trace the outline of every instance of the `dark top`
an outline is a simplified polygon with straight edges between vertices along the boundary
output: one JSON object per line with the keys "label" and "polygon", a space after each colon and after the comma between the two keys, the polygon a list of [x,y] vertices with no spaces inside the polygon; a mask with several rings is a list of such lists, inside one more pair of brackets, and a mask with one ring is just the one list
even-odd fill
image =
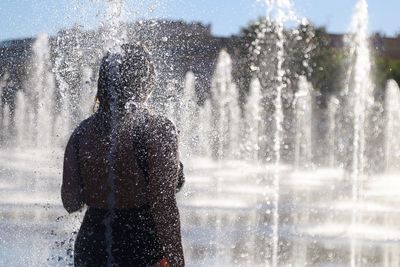
{"label": "dark top", "polygon": [[[178,146],[177,133],[175,127],[171,121],[164,117],[152,114],[146,110],[136,111],[137,116],[130,119],[123,116],[111,128],[110,123],[111,119],[108,113],[98,112],[80,124],[70,138],[65,151],[62,190],[62,199],[65,209],[69,212],[77,211],[85,204],[91,207],[107,209],[111,207],[107,200],[112,190],[115,197],[113,208],[120,209],[137,208],[148,205],[154,218],[158,238],[168,259],[172,266],[184,266],[183,254],[181,240],[179,213],[176,202],[175,193],[178,182],[178,176],[182,175],[178,155]],[[117,130],[117,137],[113,141],[115,146],[114,153],[114,183],[113,190],[108,184],[108,161],[111,148],[111,129]],[[147,170],[144,171],[138,159],[138,139],[140,135],[145,138],[140,138],[139,142],[144,142],[146,153]]]}

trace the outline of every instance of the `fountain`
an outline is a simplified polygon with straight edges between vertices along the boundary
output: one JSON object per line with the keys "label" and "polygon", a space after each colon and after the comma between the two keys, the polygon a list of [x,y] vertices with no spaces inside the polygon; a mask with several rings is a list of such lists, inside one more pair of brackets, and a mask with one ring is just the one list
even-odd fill
{"label": "fountain", "polygon": [[[182,218],[182,228],[187,266],[301,266],[305,265],[326,266],[397,266],[400,261],[398,256],[400,235],[396,224],[400,218],[397,175],[400,167],[398,133],[400,125],[400,92],[395,80],[388,81],[383,109],[384,120],[379,142],[371,142],[373,133],[371,107],[380,100],[373,97],[374,85],[370,78],[371,68],[367,33],[368,13],[366,0],[358,0],[349,34],[345,41],[348,48],[348,70],[341,93],[329,95],[326,107],[315,107],[314,90],[306,74],[290,70],[286,22],[299,22],[294,13],[292,2],[288,0],[266,0],[267,10],[266,26],[258,33],[253,52],[258,55],[266,51],[270,57],[261,58],[248,88],[239,87],[233,73],[236,58],[224,49],[218,54],[210,83],[210,94],[201,95],[202,76],[194,69],[181,77],[172,77],[164,73],[159,73],[166,102],[153,95],[152,103],[160,110],[171,116],[180,132],[180,154],[185,166],[187,185],[177,196]],[[63,150],[69,135],[78,122],[92,113],[96,91],[96,78],[99,60],[105,50],[117,51],[122,43],[136,40],[121,23],[124,1],[109,1],[102,27],[87,39],[81,38],[77,30],[62,32],[53,38],[43,34],[38,35],[33,44],[29,72],[22,89],[16,92],[14,102],[1,100],[0,192],[6,192],[0,203],[0,239],[0,265],[66,266],[71,263],[73,240],[81,219],[81,214],[65,216],[59,197],[60,176]],[[385,166],[384,171],[370,167],[368,149],[383,143]],[[4,72],[0,81],[0,94],[12,85]],[[323,160],[315,160],[319,138],[323,138]],[[115,134],[108,158],[112,166],[115,150]],[[106,46],[99,49],[90,38],[101,41]],[[35,252],[28,249],[31,243],[41,244]],[[326,138],[315,133],[315,127],[321,127]],[[107,231],[109,247],[112,243],[112,232]],[[25,236],[22,241],[14,243],[14,236]],[[113,179],[111,170],[108,186],[113,187]],[[258,46],[263,40],[268,47]],[[108,202],[113,205],[113,195]],[[317,120],[325,115],[325,120]]]}
{"label": "fountain", "polygon": [[336,97],[332,96],[329,100],[328,105],[328,113],[329,129],[328,133],[329,143],[329,147],[328,152],[329,150],[328,161],[328,166],[332,167],[336,167],[336,134],[337,128],[336,121],[336,117],[339,105],[339,101]]}
{"label": "fountain", "polygon": [[385,168],[387,172],[399,170],[400,166],[399,155],[400,157],[400,141],[398,135],[400,131],[400,94],[399,87],[394,80],[389,80],[386,87],[385,104],[385,115],[386,120],[385,137]]}
{"label": "fountain", "polygon": [[[279,263],[279,207],[280,175],[282,146],[283,138],[283,126],[284,118],[282,98],[283,91],[286,86],[284,79],[285,74],[285,70],[283,66],[285,62],[285,45],[284,24],[290,20],[295,20],[293,5],[290,0],[266,0],[267,12],[266,16],[267,20],[267,24],[273,24],[274,27],[272,31],[276,35],[275,46],[275,58],[276,58],[272,80],[273,92],[274,122],[273,147],[272,145],[274,160],[273,187],[273,211],[272,234],[271,240],[272,250],[271,266],[276,267]],[[265,33],[268,29],[265,31],[261,31],[258,35],[258,39],[262,39],[266,38]],[[266,76],[270,75],[270,71],[266,70]],[[256,47],[255,50],[257,54],[260,49]]]}
{"label": "fountain", "polygon": [[257,78],[253,78],[250,85],[250,90],[245,109],[245,131],[244,146],[243,151],[245,155],[245,160],[252,162],[259,162],[260,144],[261,138],[264,132],[264,125],[262,121],[262,113],[261,102],[262,98],[261,91],[261,86],[259,81]]}
{"label": "fountain", "polygon": [[3,139],[6,139],[8,137],[10,129],[10,108],[8,104],[4,104],[2,112],[2,135]]}
{"label": "fountain", "polygon": [[216,158],[220,160],[237,158],[237,146],[239,138],[239,126],[240,112],[238,102],[238,97],[237,88],[232,79],[232,63],[229,54],[224,50],[222,50],[219,55],[215,72],[212,83],[212,90],[213,94],[211,99],[215,116],[214,117],[214,129],[216,129],[215,141],[216,153],[215,151]]}
{"label": "fountain", "polygon": [[210,100],[206,100],[202,107],[199,108],[199,118],[203,118],[200,120],[199,131],[199,148],[200,152],[199,154],[204,156],[206,158],[212,158],[212,149],[211,151],[212,146],[211,142],[212,124],[212,116],[213,116],[211,104]]}
{"label": "fountain", "polygon": [[[197,133],[199,130],[197,123],[198,122],[199,114],[198,101],[195,89],[195,77],[193,72],[188,71],[190,72],[186,73],[185,80],[183,96],[181,101],[182,105],[180,109],[182,113],[180,125],[177,127],[182,129],[180,133],[180,138],[181,146],[180,144],[181,154],[184,158],[188,158],[192,155],[198,154],[199,148]],[[178,127],[183,125],[186,127]]]}
{"label": "fountain", "polygon": [[[17,127],[16,143],[21,146],[37,147],[46,148],[51,148],[54,142],[54,138],[52,126],[54,122],[53,112],[48,112],[54,109],[55,99],[55,87],[53,74],[51,73],[50,60],[50,50],[48,38],[47,34],[39,34],[33,45],[33,52],[32,65],[33,67],[30,78],[26,85],[25,92],[19,91],[17,97],[17,105],[15,121]],[[26,138],[26,132],[31,133],[30,137]]]}
{"label": "fountain", "polygon": [[301,167],[309,168],[311,164],[312,160],[312,150],[311,152],[312,144],[311,142],[312,138],[311,134],[312,110],[312,95],[313,90],[312,85],[308,82],[304,76],[300,76],[298,84],[299,89],[295,96],[294,103],[293,105],[295,109],[295,119],[296,123],[295,130],[296,134],[295,139],[295,155],[294,166],[297,168]]}
{"label": "fountain", "polygon": [[[373,87],[370,78],[371,61],[369,53],[368,28],[368,8],[366,0],[358,0],[356,6],[351,25],[351,34],[348,43],[350,50],[350,58],[353,62],[347,87],[351,89],[346,93],[350,96],[348,103],[353,109],[351,114],[351,118],[353,122],[353,151],[351,172],[352,186],[352,199],[353,203],[352,218],[352,229],[361,219],[357,210],[357,203],[362,200],[362,181],[364,174],[366,157],[365,159],[366,133],[366,128],[368,124],[368,116],[369,110],[374,100],[372,93]],[[351,266],[355,266],[360,264],[360,260],[359,256],[360,252],[357,246],[356,238],[352,238],[351,243]]]}

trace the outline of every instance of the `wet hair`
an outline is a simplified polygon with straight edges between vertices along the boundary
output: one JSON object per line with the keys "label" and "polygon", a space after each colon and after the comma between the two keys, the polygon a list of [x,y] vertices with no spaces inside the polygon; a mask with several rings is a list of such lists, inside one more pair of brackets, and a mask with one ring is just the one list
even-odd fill
{"label": "wet hair", "polygon": [[152,91],[154,86],[155,76],[154,66],[152,62],[150,53],[145,46],[139,43],[133,44],[125,44],[121,46],[121,52],[115,53],[108,52],[102,59],[99,72],[97,99],[98,99],[100,109],[109,107],[113,98],[116,98],[118,103],[123,105],[130,101],[142,103],[146,101]]}

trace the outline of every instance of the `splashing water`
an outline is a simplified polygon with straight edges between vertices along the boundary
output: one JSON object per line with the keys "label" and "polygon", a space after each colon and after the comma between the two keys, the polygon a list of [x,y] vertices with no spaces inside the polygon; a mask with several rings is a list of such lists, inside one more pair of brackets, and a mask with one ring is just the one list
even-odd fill
{"label": "splashing water", "polygon": [[313,89],[311,84],[307,80],[305,76],[300,76],[298,84],[299,89],[295,95],[294,103],[293,105],[295,109],[296,132],[295,139],[295,157],[294,164],[295,168],[303,167],[307,168],[311,167],[312,157],[311,131],[312,125],[311,126],[312,118],[312,95]]}
{"label": "splashing water", "polygon": [[[106,249],[107,253],[107,266],[114,266],[114,259],[112,251],[113,241],[113,234],[112,225],[115,214],[115,205],[116,201],[115,192],[116,189],[115,184],[116,177],[115,172],[115,163],[118,145],[118,120],[119,114],[117,89],[119,78],[119,73],[118,66],[120,59],[113,55],[109,60],[110,68],[110,76],[114,78],[110,85],[108,84],[111,95],[110,99],[111,121],[110,120],[111,129],[109,138],[110,146],[110,150],[107,156],[107,171],[108,175],[107,180],[107,185],[109,189],[109,194],[107,197],[107,203],[109,210],[108,215],[104,221],[105,227],[106,227],[105,234],[107,245]],[[124,0],[110,0],[107,12],[105,25],[106,31],[105,37],[106,43],[106,51],[113,53],[117,53],[121,51],[121,47],[124,35],[121,24],[121,18]]]}
{"label": "splashing water", "polygon": [[[199,115],[199,111],[197,103],[198,101],[195,89],[195,77],[193,72],[189,71],[185,76],[185,80],[183,96],[181,101],[182,105],[181,109],[182,113],[180,124],[177,128],[181,128],[180,139],[180,150],[181,150],[180,154],[183,155],[183,158],[188,158],[198,153],[199,149],[198,138],[196,138],[197,133],[199,130],[197,126]],[[186,127],[178,127],[183,125]]]}
{"label": "splashing water", "polygon": [[34,86],[38,86],[34,90],[39,93],[35,96],[37,99],[37,130],[38,128],[37,139],[35,142],[37,147],[42,146],[48,147],[51,145],[52,137],[52,131],[51,126],[53,118],[49,110],[53,110],[53,104],[55,85],[53,76],[50,72],[50,68],[49,64],[50,60],[50,52],[48,40],[48,37],[45,33],[38,36],[33,48],[34,52],[34,60],[37,62],[33,78],[36,81]]}
{"label": "splashing water", "polygon": [[10,108],[8,104],[4,104],[2,112],[2,122],[3,136],[4,140],[8,136],[10,129],[9,130],[10,125]]}
{"label": "splashing water", "polygon": [[340,102],[339,101],[336,97],[332,96],[329,100],[328,105],[328,111],[329,129],[328,133],[329,143],[329,147],[328,152],[329,150],[328,161],[328,166],[333,167],[337,166],[336,165],[336,133],[337,129],[336,121],[336,117],[338,110]]}
{"label": "splashing water", "polygon": [[[353,125],[353,151],[351,176],[352,182],[352,198],[354,207],[352,211],[352,229],[361,220],[360,216],[356,209],[357,204],[362,196],[360,179],[362,179],[365,171],[365,153],[366,131],[369,109],[374,101],[372,92],[373,88],[370,76],[371,66],[368,33],[368,5],[366,0],[358,0],[356,5],[351,24],[349,41],[347,41],[350,48],[350,57],[353,62],[350,74],[351,74],[348,93],[351,100],[348,104],[353,107],[352,113]],[[360,261],[359,256],[360,252],[355,238],[351,239],[350,266],[356,266]]]}
{"label": "splashing water", "polygon": [[264,132],[264,125],[262,121],[262,111],[261,100],[262,102],[261,86],[259,81],[257,78],[253,78],[250,85],[250,90],[249,94],[245,108],[245,113],[246,129],[244,141],[245,145],[244,150],[245,155],[245,160],[252,162],[259,162],[260,142],[261,137]]}
{"label": "splashing water", "polygon": [[385,168],[387,172],[398,170],[400,166],[400,140],[399,136],[400,128],[400,90],[398,84],[393,80],[389,80],[386,87],[385,102],[385,120],[386,124],[385,131]]}
{"label": "splashing water", "polygon": [[267,7],[267,21],[273,21],[276,27],[275,31],[276,35],[276,64],[275,83],[274,114],[275,130],[273,138],[273,149],[275,160],[275,168],[273,182],[274,191],[273,196],[273,207],[274,205],[272,228],[272,260],[271,265],[274,267],[278,266],[279,246],[279,202],[280,180],[280,175],[279,171],[281,166],[281,149],[283,138],[283,124],[284,118],[282,102],[282,92],[286,85],[284,81],[285,71],[283,67],[285,59],[285,47],[284,24],[295,17],[294,14],[292,1],[288,0],[264,0]]}
{"label": "splashing water", "polygon": [[[390,81],[387,85],[383,116],[386,122],[382,129],[383,137],[379,144],[384,146],[386,173],[364,179],[368,163],[364,150],[368,150],[369,118],[368,110],[372,99],[365,72],[369,71],[367,54],[367,35],[360,39],[365,27],[365,1],[359,1],[355,13],[354,29],[347,39],[351,64],[348,73],[346,96],[330,96],[327,109],[329,124],[323,134],[330,136],[323,155],[327,165],[320,166],[309,160],[319,140],[313,133],[310,143],[311,89],[308,81],[301,77],[299,86],[286,84],[286,63],[290,62],[288,53],[285,49],[288,41],[283,25],[294,17],[292,1],[264,1],[271,24],[281,23],[282,27],[272,29],[277,40],[273,39],[277,61],[263,61],[271,65],[280,64],[269,75],[275,76],[270,86],[254,78],[241,117],[238,93],[234,80],[235,55],[230,56],[226,50],[220,53],[214,74],[211,98],[199,103],[193,86],[203,78],[190,72],[186,76],[180,107],[169,105],[181,131],[182,159],[187,161],[187,185],[177,197],[182,208],[183,234],[188,266],[207,266],[236,265],[244,266],[313,265],[337,264],[342,265],[369,263],[397,266],[400,234],[397,230],[397,156],[399,115],[398,110],[400,103],[397,83]],[[37,146],[39,132],[38,125],[49,121],[53,141],[48,145],[58,152],[66,139],[57,135],[69,136],[71,129],[91,108],[95,92],[93,84],[85,82],[94,80],[98,57],[90,65],[79,67],[81,99],[76,99],[71,93],[74,85],[65,74],[70,69],[77,69],[64,50],[72,45],[75,58],[84,50],[71,41],[72,32],[55,38],[56,54],[54,70],[56,87],[44,77],[53,75],[48,71],[51,61],[48,55],[52,42],[40,35],[35,42],[32,60],[32,70],[25,89],[16,93],[14,116],[9,102],[0,102],[2,120],[1,139],[12,140],[11,149],[21,150],[14,154],[5,149],[0,155],[1,166],[14,166],[23,176],[31,169],[35,181],[30,181],[36,196],[45,199],[58,190],[58,184],[45,189],[41,188],[58,179],[60,168],[55,169],[52,176],[44,177],[22,159],[13,163],[14,158],[33,154],[24,145]],[[119,25],[123,1],[108,1],[107,15],[98,42],[107,43],[107,51],[118,51],[118,45],[123,42],[124,28]],[[350,181],[337,163],[342,160],[336,152],[340,137],[348,140]],[[110,139],[108,187],[113,187],[113,167],[118,136],[112,131]],[[8,174],[0,174],[0,190],[10,186],[12,193],[21,191],[17,184],[26,184],[26,176],[9,183]],[[260,145],[260,137],[273,141],[272,166]],[[56,111],[52,114],[46,114],[36,106],[32,109],[33,96],[43,95],[41,102]],[[341,112],[350,117],[349,134],[343,135],[339,130]],[[13,198],[13,207],[24,206],[23,201],[39,201],[28,196]],[[181,76],[171,81],[169,94],[178,94]],[[242,147],[241,133],[246,140],[244,158],[234,150]],[[299,89],[287,105],[286,89]],[[34,213],[34,222],[43,222],[48,213]],[[60,103],[43,94],[47,91],[54,94],[56,88]],[[357,214],[366,212],[374,218],[372,224]],[[314,123],[324,126],[325,120],[318,121],[318,113],[312,113]],[[109,248],[112,244],[112,231],[108,227],[107,236]],[[267,110],[265,102],[271,100],[277,109]],[[10,217],[22,220],[18,211],[12,210]],[[5,74],[0,82],[0,91],[7,85]],[[272,114],[271,126],[264,118],[268,112]],[[59,201],[54,201],[58,213],[63,212]],[[46,158],[40,163],[47,166],[50,160]],[[114,199],[110,193],[109,203],[112,207]],[[272,254],[272,259],[264,259],[266,254]],[[355,206],[352,200],[355,195],[358,200]],[[342,105],[349,101],[345,110]],[[352,153],[353,145],[358,152]],[[38,235],[38,240],[43,241],[43,237]],[[291,155],[286,158],[287,149]],[[12,154],[12,161],[6,154]],[[309,162],[313,168],[307,168]],[[358,114],[365,110],[365,115]],[[113,127],[117,122],[113,119]],[[45,225],[53,230],[53,226]],[[218,242],[210,244],[210,240]]]}
{"label": "splashing water", "polygon": [[121,22],[122,12],[123,12],[124,0],[107,0],[108,5],[105,17],[105,22],[103,23],[105,30],[103,36],[105,43],[106,51],[113,52],[119,52],[122,44],[126,38],[126,31]]}
{"label": "splashing water", "polygon": [[[358,0],[353,17],[351,27],[352,38],[349,44],[350,48],[350,55],[354,62],[352,69],[352,78],[350,86],[353,91],[349,92],[353,108],[354,130],[354,137],[353,144],[354,148],[353,153],[353,164],[352,171],[354,180],[357,176],[362,175],[365,169],[365,131],[368,109],[374,101],[372,93],[373,87],[371,80],[371,64],[369,47],[368,28],[368,6],[366,0]],[[354,184],[358,184],[356,180]]]}
{"label": "splashing water", "polygon": [[199,109],[199,118],[201,118],[199,128],[199,154],[207,158],[211,158],[213,157],[212,146],[212,140],[211,136],[212,130],[212,119],[213,115],[211,102],[208,98],[203,105]]}
{"label": "splashing water", "polygon": [[212,98],[213,109],[216,114],[215,119],[214,126],[216,130],[215,141],[215,148],[216,146],[215,157],[219,160],[237,158],[237,145],[239,138],[239,124],[240,112],[238,102],[238,94],[236,85],[232,82],[232,60],[229,54],[224,50],[222,50],[219,55],[212,83],[212,89],[213,93]]}
{"label": "splashing water", "polygon": [[[33,55],[32,62],[33,68],[30,79],[27,83],[25,92],[19,91],[17,94],[16,119],[15,117],[16,131],[15,142],[22,147],[30,147],[51,149],[54,144],[53,124],[54,120],[54,113],[49,111],[54,109],[55,90],[54,77],[51,72],[50,61],[50,51],[49,42],[47,34],[39,34],[33,45]],[[26,134],[27,132],[31,133],[30,138]]]}

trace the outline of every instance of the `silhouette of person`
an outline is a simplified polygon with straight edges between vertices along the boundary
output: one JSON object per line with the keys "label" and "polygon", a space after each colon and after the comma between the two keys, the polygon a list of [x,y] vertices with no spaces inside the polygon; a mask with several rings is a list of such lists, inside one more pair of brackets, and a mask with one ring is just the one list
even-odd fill
{"label": "silhouette of person", "polygon": [[155,77],[151,56],[145,47],[139,43],[121,46],[121,52],[107,54],[102,60],[99,73],[97,98],[99,102],[99,108],[92,116],[85,120],[75,129],[70,138],[65,151],[61,194],[64,207],[70,213],[80,210],[86,204],[87,210],[75,242],[74,257],[75,266],[185,266],[181,239],[179,214],[176,202],[175,194],[183,183],[183,168],[179,161],[178,150],[177,132],[172,122],[168,119],[151,111],[146,105],[146,101],[152,91]]}

